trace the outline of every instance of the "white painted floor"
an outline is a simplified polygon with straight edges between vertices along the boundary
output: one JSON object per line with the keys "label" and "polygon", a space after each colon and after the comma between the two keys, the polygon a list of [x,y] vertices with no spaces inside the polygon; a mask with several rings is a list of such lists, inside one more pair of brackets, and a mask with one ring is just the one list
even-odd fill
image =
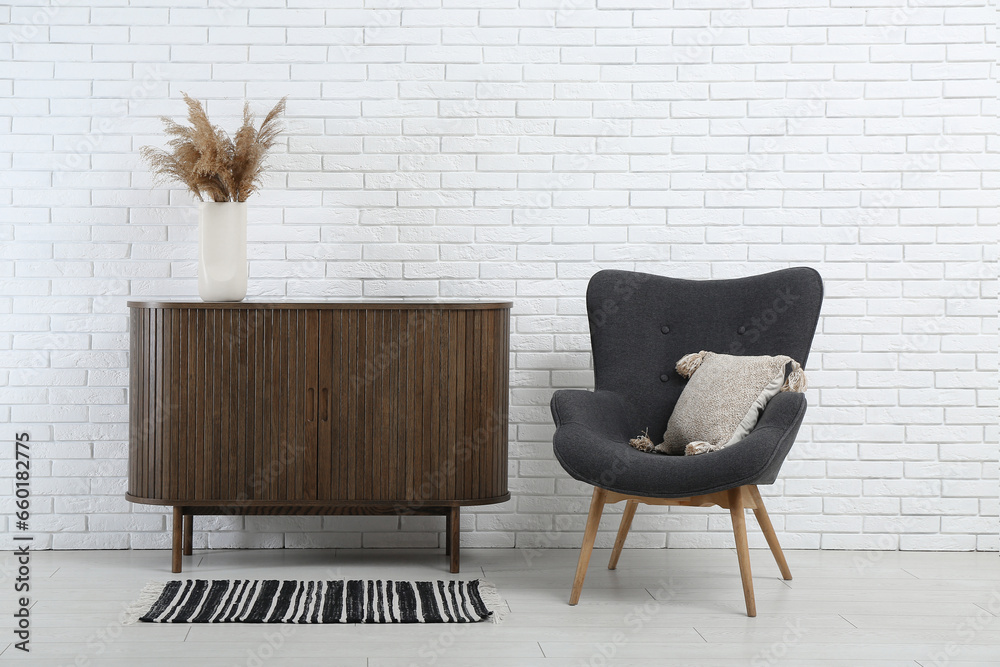
{"label": "white painted floor", "polygon": [[[884,666],[963,667],[1000,665],[1000,558],[994,553],[786,551],[795,580],[782,582],[768,550],[752,552],[758,617],[745,617],[737,560],[734,550],[624,550],[617,572],[606,570],[608,550],[595,550],[581,602],[576,608],[566,604],[578,554],[570,550],[465,549],[461,575],[448,575],[443,553],[429,550],[305,550],[203,551],[185,559],[185,573],[171,576],[166,551],[108,551],[40,552],[32,554],[32,651],[26,654],[12,647],[11,578],[3,581],[0,632],[0,664],[132,667],[279,667],[452,667],[717,666]],[[119,624],[118,615],[146,582],[178,576],[204,578],[486,578],[497,584],[511,611],[503,624],[300,626]],[[12,557],[3,559],[3,572],[10,572]]]}

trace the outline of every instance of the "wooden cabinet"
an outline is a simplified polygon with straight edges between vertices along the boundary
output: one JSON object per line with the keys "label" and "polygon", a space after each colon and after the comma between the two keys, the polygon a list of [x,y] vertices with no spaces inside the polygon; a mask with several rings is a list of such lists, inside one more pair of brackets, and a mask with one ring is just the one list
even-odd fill
{"label": "wooden cabinet", "polygon": [[193,516],[205,514],[444,514],[447,518],[447,545],[453,571],[459,571],[458,519],[460,506],[502,502],[510,498],[507,486],[507,448],[509,303],[455,302],[251,302],[229,303],[130,302],[130,417],[128,499],[133,502],[174,506],[174,572],[180,571],[182,553],[190,553]]}

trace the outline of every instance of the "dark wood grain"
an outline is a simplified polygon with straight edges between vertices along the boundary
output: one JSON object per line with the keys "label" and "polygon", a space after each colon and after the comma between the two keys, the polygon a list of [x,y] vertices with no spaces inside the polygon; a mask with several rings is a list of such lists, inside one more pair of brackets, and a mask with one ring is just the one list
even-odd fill
{"label": "dark wood grain", "polygon": [[183,533],[183,507],[179,506],[174,506],[172,520],[172,553],[171,572],[176,573],[181,572],[182,559]]}
{"label": "dark wood grain", "polygon": [[183,506],[188,513],[425,513],[451,516],[447,532],[454,567],[458,560],[458,507],[509,500],[507,449],[509,302],[240,303],[131,302],[128,500],[141,503]]}
{"label": "dark wood grain", "polygon": [[394,515],[417,516],[442,516],[447,517],[451,515],[452,506],[436,506],[413,508],[398,507],[379,503],[380,504],[358,506],[348,505],[306,505],[302,504],[288,505],[254,505],[242,507],[218,505],[184,506],[183,510],[186,515],[202,516],[207,515],[261,516],[285,516],[300,515],[323,516],[377,516]]}
{"label": "dark wood grain", "polygon": [[183,542],[182,549],[183,555],[192,555],[193,549],[193,515],[190,513],[184,513],[183,518]]}
{"label": "dark wood grain", "polygon": [[446,526],[447,534],[447,552],[450,562],[450,571],[453,573],[458,573],[460,569],[460,506],[450,507]]}
{"label": "dark wood grain", "polygon": [[513,302],[497,301],[425,301],[417,299],[405,301],[325,301],[317,302],[289,300],[285,301],[244,301],[236,303],[228,302],[196,302],[163,300],[145,301],[128,301],[127,306],[131,308],[166,309],[172,308],[210,310],[284,310],[411,310],[424,311],[432,309],[441,310],[483,310],[510,309]]}
{"label": "dark wood grain", "polygon": [[304,512],[310,508],[340,508],[330,514],[341,514],[352,508],[383,508],[390,514],[419,514],[429,507],[437,507],[470,506],[496,504],[510,500],[510,492],[500,496],[485,498],[466,498],[451,500],[435,500],[432,506],[426,502],[395,501],[391,503],[382,500],[368,501],[352,499],[340,501],[316,500],[291,502],[287,500],[267,501],[233,501],[170,499],[152,499],[125,493],[126,500],[136,503],[153,505],[182,506],[189,512],[195,507],[231,507],[231,512],[214,512],[222,514],[238,514],[253,508],[293,507],[302,508]]}

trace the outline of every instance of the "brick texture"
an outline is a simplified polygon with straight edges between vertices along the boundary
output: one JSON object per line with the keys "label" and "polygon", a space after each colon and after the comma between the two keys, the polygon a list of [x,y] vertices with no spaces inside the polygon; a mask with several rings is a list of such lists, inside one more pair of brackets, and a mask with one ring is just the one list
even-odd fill
{"label": "brick texture", "polygon": [[[794,265],[814,266],[825,276],[828,295],[809,367],[811,412],[777,484],[764,490],[784,546],[814,549],[997,549],[998,543],[996,262],[999,178],[994,0],[865,1],[619,0],[214,0],[193,2],[142,0],[125,6],[59,2],[0,6],[0,317],[0,421],[34,441],[34,525],[41,546],[56,548],[167,547],[163,508],[130,506],[124,499],[127,426],[127,298],[196,295],[196,210],[185,191],[154,185],[136,153],[141,145],[163,143],[158,115],[182,116],[181,90],[204,100],[215,122],[232,129],[245,97],[261,111],[288,94],[288,123],[263,190],[250,205],[250,293],[256,297],[488,297],[512,300],[510,503],[466,512],[464,543],[492,547],[577,547],[583,530],[589,490],[564,475],[552,457],[547,399],[555,388],[593,386],[583,296],[588,277],[599,268],[631,269],[691,278],[727,278]],[[205,519],[195,545],[222,547],[442,546],[443,521],[386,518],[262,519]],[[732,539],[724,512],[642,510],[628,544],[646,547],[728,546]],[[3,447],[0,529],[10,539],[11,447]],[[616,507],[602,526],[598,544],[611,545]]]}

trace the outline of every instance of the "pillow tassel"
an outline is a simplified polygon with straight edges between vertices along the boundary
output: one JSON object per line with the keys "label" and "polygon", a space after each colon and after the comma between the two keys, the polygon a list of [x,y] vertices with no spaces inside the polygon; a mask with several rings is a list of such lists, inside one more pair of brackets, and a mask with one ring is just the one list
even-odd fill
{"label": "pillow tassel", "polygon": [[650,452],[654,451],[654,445],[648,435],[648,427],[643,433],[629,440],[629,445],[640,451],[646,452]]}
{"label": "pillow tassel", "polygon": [[721,445],[714,445],[708,442],[702,441],[693,441],[686,444],[684,453],[686,456],[690,456],[717,451],[723,448]]}
{"label": "pillow tassel", "polygon": [[807,381],[804,371],[798,362],[791,360],[792,369],[781,388],[781,392],[790,391],[800,393],[806,392],[807,386]]}
{"label": "pillow tassel", "polygon": [[676,370],[682,377],[689,378],[701,365],[707,352],[703,350],[697,353],[692,353],[684,356],[676,363]]}

